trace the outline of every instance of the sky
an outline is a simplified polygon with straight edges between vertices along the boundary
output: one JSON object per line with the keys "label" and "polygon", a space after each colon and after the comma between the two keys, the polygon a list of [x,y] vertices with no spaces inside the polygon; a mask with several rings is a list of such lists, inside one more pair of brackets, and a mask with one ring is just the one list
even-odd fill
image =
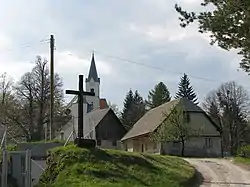
{"label": "sky", "polygon": [[[101,82],[101,96],[122,108],[124,97],[129,89],[138,90],[143,97],[147,99],[148,91],[161,81],[165,83],[169,89],[173,97],[176,93],[180,77],[186,72],[189,76],[192,84],[201,102],[208,92],[218,87],[221,83],[229,81],[236,81],[250,91],[249,78],[246,73],[239,69],[240,58],[235,51],[225,51],[215,46],[210,46],[208,35],[202,35],[197,30],[197,24],[184,29],[180,27],[177,13],[173,7],[176,2],[191,11],[199,11],[199,0],[129,0],[125,1],[117,0],[75,0],[71,1],[65,0],[0,0],[0,67],[0,73],[5,73],[17,80],[26,72],[31,70],[34,65],[34,61],[37,55],[49,59],[49,45],[47,41],[52,33],[55,37],[55,71],[62,77],[64,84],[64,89],[77,89],[78,74],[82,74],[86,77],[90,66],[91,54],[94,50],[97,69]],[[66,101],[70,100],[72,96],[65,96]]]}

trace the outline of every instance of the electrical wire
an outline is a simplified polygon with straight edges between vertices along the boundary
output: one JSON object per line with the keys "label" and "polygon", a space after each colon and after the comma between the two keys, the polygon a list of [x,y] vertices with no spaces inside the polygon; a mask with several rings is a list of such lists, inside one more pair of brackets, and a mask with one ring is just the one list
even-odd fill
{"label": "electrical wire", "polygon": [[44,39],[42,40],[38,41],[40,42],[32,43],[22,44],[18,46],[15,48],[11,48],[1,49],[0,47],[0,53],[14,51],[18,49],[28,48],[31,47],[44,44],[48,44],[50,42],[49,39]]}
{"label": "electrical wire", "polygon": [[[165,68],[158,67],[135,61],[120,57],[104,53],[98,51],[88,50],[90,51],[108,58],[115,59],[124,62],[134,64],[140,66],[146,67],[147,68],[156,70],[164,72],[169,72],[174,74],[183,75],[185,72],[176,71],[172,69],[168,68],[167,69]],[[196,76],[197,75],[188,74],[189,77],[194,79],[199,80],[205,81],[207,82],[218,83],[218,80],[208,78],[204,77]],[[90,60],[85,57],[78,57],[85,60]],[[250,89],[250,87],[242,85],[245,88]],[[68,54],[71,55],[73,54]]]}

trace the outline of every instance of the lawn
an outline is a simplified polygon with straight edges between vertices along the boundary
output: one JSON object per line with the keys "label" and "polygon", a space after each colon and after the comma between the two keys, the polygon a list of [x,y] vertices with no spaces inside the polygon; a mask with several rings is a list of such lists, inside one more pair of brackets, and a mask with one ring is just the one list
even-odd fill
{"label": "lawn", "polygon": [[167,187],[181,187],[186,185],[195,175],[195,169],[185,161],[177,157],[153,155],[130,153],[122,151],[110,150],[91,149],[91,150],[78,148],[73,145],[56,148],[51,151],[47,161],[48,162],[48,166],[41,178],[38,187],[48,186],[51,187],[124,187],[140,187],[144,186]]}

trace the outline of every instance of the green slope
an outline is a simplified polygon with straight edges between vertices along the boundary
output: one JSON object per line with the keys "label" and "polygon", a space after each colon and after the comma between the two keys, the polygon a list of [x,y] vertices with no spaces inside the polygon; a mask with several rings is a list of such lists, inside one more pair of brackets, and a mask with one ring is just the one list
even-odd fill
{"label": "green slope", "polygon": [[155,155],[151,155],[131,153],[121,151],[92,149],[93,150],[81,149],[72,145],[70,146],[57,148],[51,151],[48,160],[48,167],[40,179],[39,187],[45,186],[50,187],[127,187],[139,187],[143,186],[166,187],[181,187],[193,177],[195,173],[195,169],[182,159],[176,157]]}

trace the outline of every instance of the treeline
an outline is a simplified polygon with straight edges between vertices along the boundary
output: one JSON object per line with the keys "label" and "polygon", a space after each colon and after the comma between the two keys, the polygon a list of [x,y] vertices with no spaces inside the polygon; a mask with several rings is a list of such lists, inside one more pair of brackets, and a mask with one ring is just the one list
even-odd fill
{"label": "treeline", "polygon": [[[134,124],[149,110],[159,106],[165,103],[170,101],[172,97],[166,85],[162,82],[160,82],[151,90],[149,92],[148,97],[147,99],[143,99],[143,98],[139,93],[137,89],[133,94],[133,91],[131,90],[127,93],[124,101],[124,105],[122,110],[120,114],[119,115],[121,120],[124,125],[128,130],[131,129]],[[181,78],[179,83],[178,90],[174,97],[175,98],[186,98],[192,101],[196,104],[198,104],[198,99],[196,94],[186,73]]]}
{"label": "treeline", "polygon": [[[221,135],[223,139],[223,147],[224,151],[227,151],[232,154],[236,154],[240,146],[250,143],[249,133],[250,135],[249,104],[249,96],[247,90],[243,86],[239,85],[235,82],[228,82],[222,84],[222,85],[208,93],[204,100],[200,105],[211,117],[212,119],[216,121],[219,127]],[[156,107],[162,104],[170,101],[172,97],[166,85],[162,82],[159,82],[153,89],[149,91],[148,98],[144,100],[137,90],[133,93],[130,89],[125,98],[123,108],[119,115],[121,120],[125,127],[129,130],[147,111]],[[198,105],[198,98],[186,73],[181,78],[178,86],[178,90],[173,98],[186,98]]]}
{"label": "treeline", "polygon": [[[5,73],[1,76],[0,83],[0,121],[2,125],[7,125],[9,133],[15,138],[25,139],[27,141],[36,141],[43,140],[46,133],[44,129],[47,124],[49,124],[50,104],[50,77],[48,65],[48,61],[39,56],[37,56],[32,70],[23,74],[19,80],[14,82],[12,78]],[[68,121],[70,117],[65,114],[64,100],[64,96],[62,87],[63,85],[62,80],[58,74],[55,74],[54,81],[54,91],[55,93],[54,98],[55,102],[54,121],[55,119],[54,125],[52,128],[52,137],[55,133],[56,129],[57,129]]]}

